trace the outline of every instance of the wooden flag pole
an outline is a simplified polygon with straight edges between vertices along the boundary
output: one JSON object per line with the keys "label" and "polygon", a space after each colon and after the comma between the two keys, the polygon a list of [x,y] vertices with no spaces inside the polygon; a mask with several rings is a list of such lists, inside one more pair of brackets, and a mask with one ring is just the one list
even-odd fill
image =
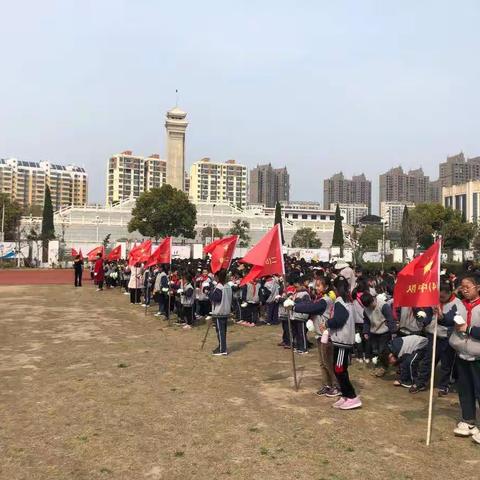
{"label": "wooden flag pole", "polygon": [[[438,319],[438,314],[435,320],[433,336],[432,354],[431,367],[430,386],[429,397],[428,416],[427,429],[426,446],[430,446],[432,425],[433,403],[434,379],[435,374],[436,360],[437,335]],[[438,262],[438,279],[437,290],[439,294],[440,282],[441,254],[441,247],[442,237],[440,236],[438,240],[440,243],[439,247]],[[440,305],[440,300],[437,304]]]}
{"label": "wooden flag pole", "polygon": [[201,345],[201,350],[203,350],[207,339],[208,334],[212,324],[212,323],[213,320],[211,318],[208,322],[207,329]]}
{"label": "wooden flag pole", "polygon": [[290,345],[292,364],[293,375],[294,381],[295,391],[298,391],[298,386],[296,370],[295,356],[293,344],[293,340],[291,322],[290,316],[288,314],[288,325],[290,341]]}

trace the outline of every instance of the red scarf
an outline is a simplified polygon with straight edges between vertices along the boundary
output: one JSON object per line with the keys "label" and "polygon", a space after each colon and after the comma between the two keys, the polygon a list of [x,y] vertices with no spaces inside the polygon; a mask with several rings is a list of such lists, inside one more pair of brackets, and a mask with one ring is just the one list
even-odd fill
{"label": "red scarf", "polygon": [[464,300],[463,303],[467,311],[467,325],[470,326],[471,322],[472,312],[475,307],[479,305],[480,305],[480,297],[475,300],[472,302],[467,301],[469,300]]}

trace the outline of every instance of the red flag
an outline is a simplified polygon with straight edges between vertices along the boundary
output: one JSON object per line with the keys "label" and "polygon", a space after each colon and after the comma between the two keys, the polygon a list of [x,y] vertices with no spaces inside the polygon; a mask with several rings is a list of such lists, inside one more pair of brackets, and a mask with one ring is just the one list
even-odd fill
{"label": "red flag", "polygon": [[151,254],[151,250],[152,242],[151,240],[146,240],[138,246],[134,247],[129,254],[129,265],[133,265],[139,262],[144,262],[148,260]]}
{"label": "red flag", "polygon": [[204,247],[204,252],[211,254],[211,269],[212,273],[215,273],[222,269],[228,269],[231,263],[238,239],[238,235],[234,235],[219,239]]}
{"label": "red flag", "polygon": [[441,244],[441,240],[438,240],[428,249],[421,255],[414,259],[402,269],[398,275],[396,284],[394,290],[394,306],[417,307],[422,307],[435,306],[439,304],[439,275]]}
{"label": "red flag", "polygon": [[171,263],[171,255],[172,237],[166,237],[150,256],[147,261],[145,268],[155,265],[160,264],[167,264]]}
{"label": "red flag", "polygon": [[75,258],[78,254],[79,255],[81,260],[84,258],[81,249],[80,249],[78,253],[75,248],[72,247],[71,252],[71,257]]}
{"label": "red flag", "polygon": [[276,224],[240,261],[243,263],[249,263],[253,265],[250,271],[242,280],[240,285],[244,285],[260,277],[270,275],[277,274],[284,275],[285,273],[282,246],[280,224]]}
{"label": "red flag", "polygon": [[121,245],[118,245],[110,251],[110,252],[107,256],[107,261],[116,261],[120,260],[121,256]]}
{"label": "red flag", "polygon": [[104,254],[104,246],[102,245],[97,247],[96,247],[87,253],[87,257],[88,261],[95,261],[97,257],[98,253],[101,253],[103,258]]}

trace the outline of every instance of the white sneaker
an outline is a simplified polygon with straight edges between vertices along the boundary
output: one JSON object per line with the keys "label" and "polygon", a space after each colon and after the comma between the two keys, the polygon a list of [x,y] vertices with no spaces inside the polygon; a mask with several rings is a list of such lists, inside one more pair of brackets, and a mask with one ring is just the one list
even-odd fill
{"label": "white sneaker", "polygon": [[480,444],[480,434],[473,434],[472,437],[473,442],[479,444]]}
{"label": "white sneaker", "polygon": [[465,437],[472,436],[478,437],[478,443],[480,443],[480,432],[478,428],[474,425],[471,425],[465,422],[459,422],[454,430],[454,434],[457,436]]}
{"label": "white sneaker", "polygon": [[159,312],[158,312],[154,314],[154,316],[159,317],[159,316],[163,316],[163,314]]}
{"label": "white sneaker", "polygon": [[122,294],[126,295],[130,295],[130,293],[129,292],[125,292]]}
{"label": "white sneaker", "polygon": [[370,363],[370,359],[366,358],[367,359],[364,359],[365,364],[369,364]]}

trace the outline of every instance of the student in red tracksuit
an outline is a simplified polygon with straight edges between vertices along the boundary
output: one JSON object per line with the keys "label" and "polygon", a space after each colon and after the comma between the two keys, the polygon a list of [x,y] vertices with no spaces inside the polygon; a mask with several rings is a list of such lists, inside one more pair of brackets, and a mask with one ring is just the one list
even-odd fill
{"label": "student in red tracksuit", "polygon": [[97,256],[94,267],[94,280],[97,286],[97,290],[95,291],[102,291],[103,289],[103,285],[105,277],[104,276],[104,266],[103,262],[102,253],[98,253]]}

